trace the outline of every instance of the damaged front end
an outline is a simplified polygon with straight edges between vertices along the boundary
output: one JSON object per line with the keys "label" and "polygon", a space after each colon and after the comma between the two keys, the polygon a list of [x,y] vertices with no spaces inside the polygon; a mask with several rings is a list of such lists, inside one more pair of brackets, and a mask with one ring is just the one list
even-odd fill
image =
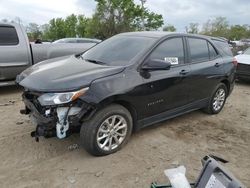
{"label": "damaged front end", "polygon": [[36,138],[36,141],[39,141],[39,137],[42,136],[46,138],[57,136],[60,139],[64,138],[75,132],[79,132],[82,122],[87,119],[89,115],[93,113],[94,109],[92,106],[80,99],[80,96],[84,95],[88,88],[85,88],[75,92],[61,93],[44,93],[34,92],[26,90],[22,95],[25,106],[25,109],[21,110],[21,114],[25,114],[30,116],[31,120],[36,126],[36,130],[31,133],[31,136]]}

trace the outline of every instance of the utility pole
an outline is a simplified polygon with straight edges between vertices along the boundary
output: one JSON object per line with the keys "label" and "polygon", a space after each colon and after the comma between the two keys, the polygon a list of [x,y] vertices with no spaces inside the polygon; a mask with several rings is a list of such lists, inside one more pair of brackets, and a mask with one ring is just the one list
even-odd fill
{"label": "utility pole", "polygon": [[[141,17],[142,21],[142,29],[145,30],[145,25],[144,14],[144,10],[142,13],[142,19]],[[146,0],[139,0],[141,1],[141,6],[143,11],[144,9],[144,5],[146,2]]]}

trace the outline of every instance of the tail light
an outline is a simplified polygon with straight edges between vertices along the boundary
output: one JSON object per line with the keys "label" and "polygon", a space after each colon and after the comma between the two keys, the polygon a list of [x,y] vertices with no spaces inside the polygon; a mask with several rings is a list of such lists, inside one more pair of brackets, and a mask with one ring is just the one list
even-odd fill
{"label": "tail light", "polygon": [[232,63],[235,64],[233,65],[237,67],[238,63],[237,59],[234,57]]}

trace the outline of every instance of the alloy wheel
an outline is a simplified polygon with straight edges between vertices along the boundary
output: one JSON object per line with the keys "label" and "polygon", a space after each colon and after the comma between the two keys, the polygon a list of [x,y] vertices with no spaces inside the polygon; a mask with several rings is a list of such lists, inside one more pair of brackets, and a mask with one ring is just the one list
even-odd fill
{"label": "alloy wheel", "polygon": [[223,106],[225,101],[226,95],[225,90],[221,88],[219,89],[218,89],[214,97],[213,102],[213,108],[215,111],[219,111]]}
{"label": "alloy wheel", "polygon": [[97,136],[96,137],[99,148],[105,151],[110,151],[115,149],[123,142],[126,137],[128,128],[128,125],[125,119],[125,118],[120,115],[113,115],[111,116],[110,116],[103,121],[97,132]]}

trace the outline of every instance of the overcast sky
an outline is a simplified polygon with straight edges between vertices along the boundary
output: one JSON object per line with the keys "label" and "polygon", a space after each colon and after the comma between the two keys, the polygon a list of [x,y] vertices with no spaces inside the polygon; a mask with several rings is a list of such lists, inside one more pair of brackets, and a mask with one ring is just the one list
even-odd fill
{"label": "overcast sky", "polygon": [[[173,24],[180,32],[184,31],[185,26],[192,22],[196,22],[201,24],[212,18],[219,16],[227,17],[230,24],[250,24],[250,0],[147,0],[145,6],[152,11],[163,15],[165,24]],[[69,0],[65,1],[59,0],[0,0],[0,20],[5,18],[14,20],[16,17],[20,17],[23,23],[26,24],[30,22],[41,24],[47,23],[51,19],[57,17],[65,17],[73,13],[76,14],[83,14],[88,17],[92,15],[95,9],[95,4],[94,0]],[[137,3],[140,0],[136,0]]]}

